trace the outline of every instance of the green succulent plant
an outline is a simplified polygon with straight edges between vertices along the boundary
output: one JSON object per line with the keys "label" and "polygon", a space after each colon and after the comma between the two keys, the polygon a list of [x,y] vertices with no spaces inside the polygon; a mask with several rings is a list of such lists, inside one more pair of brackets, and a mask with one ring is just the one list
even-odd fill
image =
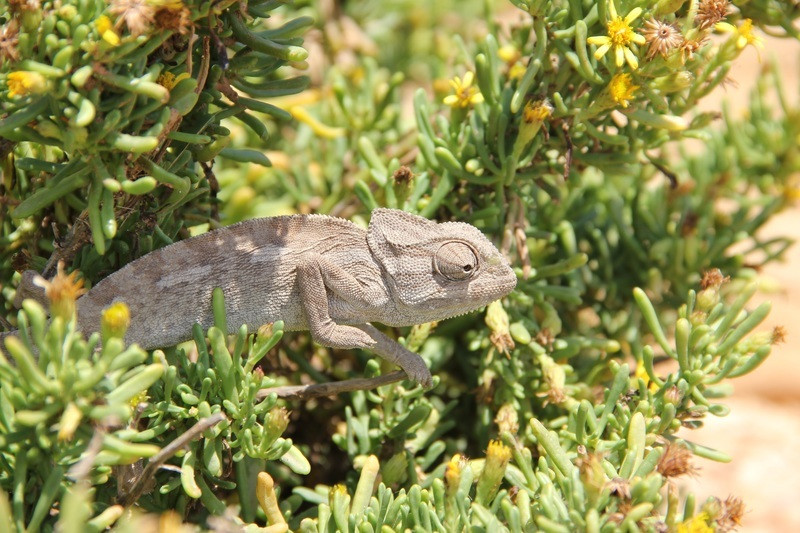
{"label": "green succulent plant", "polygon": [[[796,40],[799,10],[776,0],[723,0],[438,2],[433,6],[407,0],[316,3],[150,0],[12,1],[0,7],[0,279],[5,322],[21,331],[0,346],[0,531],[142,530],[157,516],[169,531],[188,521],[204,529],[243,528],[249,531],[727,531],[741,524],[745,504],[736,497],[703,501],[674,490],[672,479],[693,472],[693,456],[727,462],[727,454],[694,441],[689,430],[728,412],[729,380],[756,370],[785,332],[759,330],[770,304],[748,308],[762,266],[780,258],[791,242],[758,234],[766,222],[797,198],[798,103],[785,93],[779,71],[765,62],[743,119],[727,107],[702,112],[697,105],[725,81],[743,49],[763,46],[760,31]],[[101,332],[76,332],[73,302],[86,285],[159,246],[217,226],[256,216],[319,211],[366,223],[369,211],[384,205],[434,218],[469,221],[490,237],[511,260],[520,281],[512,295],[476,313],[392,333],[429,363],[438,383],[431,391],[396,381],[387,365],[365,353],[322,349],[301,333],[284,337],[281,323],[227,337],[222,293],[214,295],[216,326],[180,346],[149,352],[122,343],[128,316],[124,304],[107,309]],[[45,273],[51,315],[30,299],[13,308],[21,269]],[[354,377],[375,385],[325,398],[318,394]]]}

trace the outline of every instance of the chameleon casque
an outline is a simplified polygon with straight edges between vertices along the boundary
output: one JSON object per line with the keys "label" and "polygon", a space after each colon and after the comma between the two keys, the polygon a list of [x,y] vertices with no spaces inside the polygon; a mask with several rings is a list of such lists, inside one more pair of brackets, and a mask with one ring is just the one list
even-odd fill
{"label": "chameleon casque", "polygon": [[214,324],[211,306],[212,290],[219,286],[224,292],[230,334],[244,324],[252,331],[264,324],[282,320],[286,330],[309,330],[314,340],[322,345],[341,349],[364,348],[401,367],[409,378],[427,387],[432,383],[431,373],[420,356],[406,349],[370,324],[375,321],[390,326],[407,326],[447,318],[473,311],[508,294],[516,286],[516,277],[505,258],[475,226],[459,222],[438,223],[399,210],[375,209],[366,230],[346,220],[324,215],[297,215],[252,219],[171,244],[139,258],[99,282],[77,301],[79,329],[85,332],[99,331],[102,310],[117,300],[129,305],[131,321],[125,340],[147,349],[171,346],[192,338],[192,327],[197,321],[204,329]]}

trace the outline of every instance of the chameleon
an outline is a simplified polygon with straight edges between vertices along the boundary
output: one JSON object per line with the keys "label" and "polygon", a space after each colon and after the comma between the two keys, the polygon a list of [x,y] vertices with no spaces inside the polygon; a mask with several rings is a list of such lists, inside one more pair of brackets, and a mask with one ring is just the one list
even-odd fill
{"label": "chameleon", "polygon": [[252,331],[265,324],[282,320],[286,331],[309,330],[314,341],[326,347],[342,349],[364,348],[399,366],[410,379],[428,388],[433,378],[423,359],[374,327],[371,322],[397,327],[437,321],[474,311],[510,293],[516,284],[516,277],[507,260],[480,230],[466,222],[436,222],[397,209],[375,208],[366,229],[347,220],[325,215],[291,215],[252,219],[179,241],[144,255],[101,280],[77,300],[78,329],[85,332],[99,331],[102,311],[114,302],[124,301],[130,309],[130,325],[124,338],[128,344],[137,343],[144,349],[164,348],[191,339],[193,325],[198,322],[204,329],[214,325],[211,302],[213,290],[218,287],[224,292],[229,334],[245,325]]}

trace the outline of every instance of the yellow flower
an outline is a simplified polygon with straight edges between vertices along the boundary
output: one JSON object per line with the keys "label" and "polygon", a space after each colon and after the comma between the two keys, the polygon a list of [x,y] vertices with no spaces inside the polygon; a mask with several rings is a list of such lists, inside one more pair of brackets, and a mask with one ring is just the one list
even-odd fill
{"label": "yellow flower", "polygon": [[510,65],[519,60],[521,56],[521,52],[513,45],[508,44],[499,48],[498,52],[498,56],[501,60]]}
{"label": "yellow flower", "polygon": [[706,513],[701,513],[680,523],[677,528],[678,533],[714,533],[715,529],[709,525],[707,521],[709,517]]}
{"label": "yellow flower", "polygon": [[650,381],[649,375],[647,374],[646,370],[642,361],[638,361],[637,364],[634,377],[638,379],[642,379],[646,385],[649,385]]}
{"label": "yellow flower", "polygon": [[736,38],[735,42],[737,49],[741,50],[748,45],[752,45],[759,49],[763,47],[763,43],[760,37],[756,36],[753,32],[753,21],[748,18],[743,20],[739,28],[727,22],[720,22],[715,25],[715,28],[720,31],[732,34],[732,39]]}
{"label": "yellow flower", "polygon": [[101,326],[102,336],[105,340],[113,337],[118,338],[123,338],[130,324],[130,313],[129,308],[124,302],[117,302],[102,310]]}
{"label": "yellow flower", "polygon": [[17,71],[8,73],[6,81],[9,97],[22,96],[44,92],[47,88],[47,81],[44,76],[36,72],[28,71]]}
{"label": "yellow flower", "polygon": [[463,79],[457,76],[452,79],[450,83],[455,93],[445,97],[443,103],[453,108],[466,108],[484,101],[484,99],[478,88],[472,86],[474,79],[474,73],[470,71],[465,74]]}
{"label": "yellow flower", "polygon": [[510,67],[508,72],[508,76],[510,80],[521,80],[525,73],[527,69],[525,65],[518,61]]}
{"label": "yellow flower", "polygon": [[621,67],[626,60],[632,69],[638,68],[638,59],[630,47],[631,43],[642,44],[646,42],[644,36],[635,33],[629,24],[643,12],[641,8],[635,8],[624,18],[617,14],[613,0],[608,3],[611,17],[607,24],[607,35],[589,37],[586,42],[600,46],[594,53],[594,57],[599,60],[613,47],[615,55],[615,60],[617,67]]}
{"label": "yellow flower", "polygon": [[635,91],[639,89],[639,86],[633,84],[629,73],[621,73],[615,75],[609,83],[607,90],[610,97],[617,105],[621,105],[623,108],[627,108],[634,95]]}
{"label": "yellow flower", "polygon": [[138,405],[142,403],[146,403],[149,398],[150,397],[146,394],[146,390],[142,390],[131,397],[127,402],[129,406],[134,410]]}
{"label": "yellow flower", "polygon": [[120,42],[120,38],[113,29],[113,24],[107,15],[101,15],[94,23],[98,33],[104,41],[113,46],[117,46]]}
{"label": "yellow flower", "polygon": [[[523,109],[522,118],[519,129],[519,134],[515,142],[513,150],[514,157],[518,158],[521,157],[523,151],[528,145],[540,129],[543,123],[552,115],[554,108],[547,99],[529,101]],[[510,347],[513,348],[514,344],[508,333],[508,324],[505,331]],[[496,332],[492,334],[492,341],[497,346],[494,338]],[[489,308],[487,308],[487,321],[488,317]],[[506,350],[500,350],[506,352]]]}
{"label": "yellow flower", "polygon": [[486,504],[490,503],[496,495],[506,470],[508,464],[512,456],[512,449],[498,440],[491,440],[488,446],[484,466],[476,486],[476,501]]}
{"label": "yellow flower", "polygon": [[534,124],[537,122],[541,123],[552,115],[554,108],[547,100],[537,100],[528,102],[524,108],[523,112],[523,116],[525,123]]}
{"label": "yellow flower", "polygon": [[173,73],[168,71],[165,71],[158,76],[156,82],[170,91],[182,80],[191,77],[187,72],[182,73],[177,76]]}
{"label": "yellow flower", "polygon": [[466,465],[466,458],[460,454],[456,453],[451,458],[447,465],[444,476],[446,488],[448,495],[454,495],[460,483],[463,470]]}

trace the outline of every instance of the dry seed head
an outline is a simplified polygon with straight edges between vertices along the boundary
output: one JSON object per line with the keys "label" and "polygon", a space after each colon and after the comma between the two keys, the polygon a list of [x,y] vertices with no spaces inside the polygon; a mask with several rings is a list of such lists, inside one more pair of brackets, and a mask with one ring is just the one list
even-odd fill
{"label": "dry seed head", "polygon": [[619,477],[615,477],[609,481],[606,485],[612,495],[615,495],[621,499],[625,500],[629,500],[631,498],[630,485],[629,481],[625,479]]}
{"label": "dry seed head", "polygon": [[657,466],[657,471],[665,477],[677,477],[685,474],[696,475],[699,469],[691,464],[692,452],[685,446],[680,444],[668,443],[666,446]]}
{"label": "dry seed head", "polygon": [[704,272],[701,281],[701,289],[707,289],[712,288],[716,289],[731,280],[729,276],[724,276],[719,268],[714,268]]}
{"label": "dry seed head", "polygon": [[684,39],[680,46],[681,60],[684,63],[694,57],[694,53],[704,45],[707,39],[705,36],[701,36],[690,39]]}
{"label": "dry seed head", "polygon": [[678,387],[673,385],[666,390],[664,394],[664,400],[669,403],[673,405],[679,405],[683,398],[683,394]]}
{"label": "dry seed head", "polygon": [[395,183],[400,184],[404,184],[409,183],[413,180],[414,176],[413,172],[408,166],[402,165],[398,169],[394,171],[392,177]]}
{"label": "dry seed head", "polygon": [[40,9],[41,5],[39,0],[9,0],[8,5],[11,11],[35,11]]}
{"label": "dry seed head", "polygon": [[192,25],[191,14],[190,10],[179,1],[177,6],[160,7],[155,13],[154,21],[157,28],[164,30],[171,30],[181,35],[186,35],[190,33]]}
{"label": "dry seed head", "polygon": [[511,404],[507,403],[501,406],[494,420],[498,427],[500,433],[508,432],[515,436],[519,429],[518,415],[516,409]]}
{"label": "dry seed head", "polygon": [[786,336],[786,331],[785,327],[779,325],[774,328],[772,332],[771,339],[771,344],[781,344],[785,342]]}
{"label": "dry seed head", "polygon": [[683,36],[674,25],[652,18],[644,23],[645,28],[643,32],[645,39],[649,46],[647,54],[647,59],[652,59],[658,53],[664,58],[673,50],[679,47],[683,41]]}
{"label": "dry seed head", "polygon": [[7,60],[13,62],[19,60],[19,52],[17,48],[19,40],[19,25],[16,19],[12,19],[0,29],[0,65]]}
{"label": "dry seed head", "polygon": [[133,36],[137,36],[146,33],[153,26],[155,11],[153,6],[145,0],[112,0],[110,4],[109,12],[119,17],[116,24],[118,28],[123,22]]}
{"label": "dry seed head", "polygon": [[513,349],[515,346],[514,342],[510,335],[509,328],[510,327],[508,315],[499,300],[489,304],[487,307],[485,321],[491,330],[490,339],[498,351],[507,354],[509,350]]}
{"label": "dry seed head", "polygon": [[578,456],[575,463],[578,468],[586,486],[593,492],[598,493],[606,486],[607,480],[602,464],[603,456],[599,453],[594,452],[587,454]]}
{"label": "dry seed head", "polygon": [[701,0],[698,6],[695,21],[696,26],[701,30],[705,30],[713,26],[724,19],[727,14],[729,4],[729,0]]}
{"label": "dry seed head", "polygon": [[746,509],[745,505],[740,498],[733,496],[729,496],[721,505],[720,517],[716,520],[719,532],[724,532],[731,531],[741,526],[741,519]]}

